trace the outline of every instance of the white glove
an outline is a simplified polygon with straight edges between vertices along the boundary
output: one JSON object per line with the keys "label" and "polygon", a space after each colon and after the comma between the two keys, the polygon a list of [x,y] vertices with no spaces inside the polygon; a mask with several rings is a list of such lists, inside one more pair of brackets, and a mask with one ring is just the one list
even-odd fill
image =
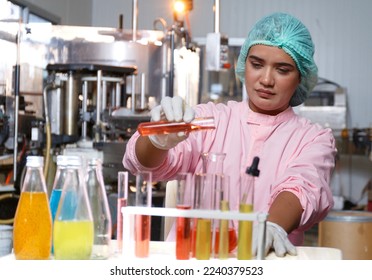
{"label": "white glove", "polygon": [[[188,123],[192,121],[195,117],[195,113],[193,109],[188,105],[184,101],[181,97],[177,96],[172,98],[167,96],[161,100],[161,104],[155,107],[151,111],[151,120],[156,121],[165,120],[173,122],[179,122],[183,121]],[[182,132],[177,133],[158,135],[150,135],[149,138],[153,145],[159,149],[168,150],[176,146],[180,142],[188,138],[188,134]]]}
{"label": "white glove", "polygon": [[[265,255],[268,254],[270,249],[274,249],[276,257],[284,257],[287,252],[290,255],[297,255],[297,251],[295,246],[289,241],[288,236],[286,232],[282,227],[275,223],[267,221],[266,224],[266,230],[265,251]],[[253,233],[252,247],[252,251],[253,255],[257,255],[257,226],[255,226]]]}

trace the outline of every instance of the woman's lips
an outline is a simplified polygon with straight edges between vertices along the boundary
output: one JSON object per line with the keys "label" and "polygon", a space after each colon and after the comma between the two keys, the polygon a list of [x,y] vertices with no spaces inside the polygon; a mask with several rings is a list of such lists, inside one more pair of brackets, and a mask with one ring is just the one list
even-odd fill
{"label": "woman's lips", "polygon": [[275,95],[272,91],[267,90],[263,89],[257,89],[256,91],[260,97],[265,98],[269,98]]}

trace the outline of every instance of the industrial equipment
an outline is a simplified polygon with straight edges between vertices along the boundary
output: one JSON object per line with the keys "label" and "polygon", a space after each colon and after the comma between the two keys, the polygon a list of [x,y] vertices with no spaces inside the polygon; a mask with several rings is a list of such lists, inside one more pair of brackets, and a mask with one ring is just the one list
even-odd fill
{"label": "industrial equipment", "polygon": [[[23,23],[21,19],[17,21],[0,21],[0,47],[3,51],[0,55],[0,134],[0,147],[1,179],[14,188],[10,190],[19,193],[27,155],[44,155],[44,174],[46,178],[48,191],[50,192],[55,173],[55,160],[58,154],[78,154],[88,159],[93,157],[102,159],[103,175],[109,192],[116,192],[118,172],[124,170],[122,160],[128,140],[136,130],[139,123],[150,120],[149,112],[165,96],[181,95],[191,106],[199,103],[200,53],[197,45],[193,44],[184,21],[183,11],[174,14],[174,22],[169,26],[163,18],[154,19],[154,30],[137,30],[138,6],[134,0],[132,29],[91,27],[56,25],[45,23]],[[155,192],[153,201],[161,205],[163,196]],[[185,1],[188,13],[192,8],[192,1]],[[135,179],[130,173],[129,184],[134,184]],[[153,184],[160,190],[162,184]]]}

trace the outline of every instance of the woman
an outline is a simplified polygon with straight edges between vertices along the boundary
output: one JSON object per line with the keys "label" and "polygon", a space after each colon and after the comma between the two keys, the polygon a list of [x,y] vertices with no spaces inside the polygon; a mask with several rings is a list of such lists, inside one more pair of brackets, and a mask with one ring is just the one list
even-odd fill
{"label": "woman", "polygon": [[125,167],[134,174],[139,170],[151,170],[155,180],[170,180],[179,172],[201,172],[202,168],[201,152],[219,152],[226,153],[223,173],[230,175],[232,200],[230,204],[233,210],[238,209],[238,200],[239,172],[243,172],[256,155],[260,158],[260,175],[255,182],[255,211],[268,212],[266,244],[266,253],[272,248],[278,256],[297,253],[294,246],[303,244],[304,232],[324,218],[333,205],[333,200],[329,184],[335,161],[336,150],[334,138],[330,129],[325,129],[295,114],[292,107],[303,103],[317,82],[317,67],[313,59],[314,47],[309,30],[297,19],[285,13],[274,13],[258,21],[250,32],[241,49],[235,73],[245,85],[248,99],[242,102],[230,101],[226,104],[206,103],[190,108],[178,97],[163,99],[160,105],[152,110],[152,120],[184,121],[189,122],[196,116],[211,116],[215,118],[216,129],[187,134],[182,133],[158,136],[143,137],[136,133],[129,141],[123,161]]}

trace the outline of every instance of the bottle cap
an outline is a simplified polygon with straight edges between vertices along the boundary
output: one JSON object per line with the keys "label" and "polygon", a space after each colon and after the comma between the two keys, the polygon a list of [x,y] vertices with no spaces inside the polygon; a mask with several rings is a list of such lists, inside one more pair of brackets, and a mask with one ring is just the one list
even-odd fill
{"label": "bottle cap", "polygon": [[66,158],[68,167],[69,166],[81,166],[82,164],[82,158],[79,156],[67,155]]}
{"label": "bottle cap", "polygon": [[246,169],[246,173],[253,176],[258,177],[260,172],[260,170],[258,168],[259,160],[259,156],[258,158],[257,156],[253,158],[252,165]]}
{"label": "bottle cap", "polygon": [[27,156],[27,159],[26,166],[31,167],[43,167],[44,165],[44,158],[41,156]]}

